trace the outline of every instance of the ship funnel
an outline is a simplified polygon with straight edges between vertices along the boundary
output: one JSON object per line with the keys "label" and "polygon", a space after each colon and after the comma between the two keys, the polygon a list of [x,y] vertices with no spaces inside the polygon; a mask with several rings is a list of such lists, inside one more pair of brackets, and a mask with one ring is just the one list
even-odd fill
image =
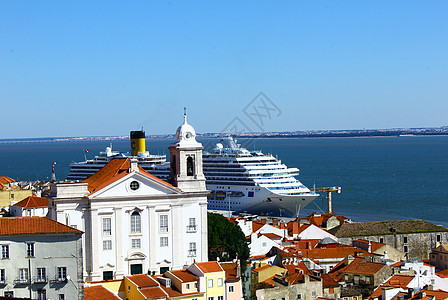
{"label": "ship funnel", "polygon": [[145,133],[142,129],[141,131],[131,131],[130,133],[131,151],[131,155],[134,156],[138,156],[138,153],[144,153],[146,152],[145,141]]}

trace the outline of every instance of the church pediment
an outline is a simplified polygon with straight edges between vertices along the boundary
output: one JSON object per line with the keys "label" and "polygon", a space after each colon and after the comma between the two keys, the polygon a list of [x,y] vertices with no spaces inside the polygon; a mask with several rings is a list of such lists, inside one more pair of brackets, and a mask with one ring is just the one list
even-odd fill
{"label": "church pediment", "polygon": [[148,176],[138,172],[132,172],[124,177],[112,182],[104,187],[100,190],[95,192],[89,196],[90,199],[101,198],[113,198],[120,197],[127,198],[151,196],[160,196],[179,193],[181,192],[167,183],[157,178]]}
{"label": "church pediment", "polygon": [[146,255],[140,252],[135,252],[131,254],[125,259],[128,260],[141,260],[146,258]]}

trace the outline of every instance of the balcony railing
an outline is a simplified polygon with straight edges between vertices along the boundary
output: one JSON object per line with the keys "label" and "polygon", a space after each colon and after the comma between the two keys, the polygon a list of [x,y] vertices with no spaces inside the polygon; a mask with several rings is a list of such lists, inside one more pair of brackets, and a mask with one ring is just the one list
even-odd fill
{"label": "balcony railing", "polygon": [[17,278],[13,281],[15,285],[19,285],[30,284],[30,282],[28,278]]}
{"label": "balcony railing", "polygon": [[46,276],[35,276],[37,277],[33,277],[33,282],[36,283],[47,283],[48,281],[48,277]]}
{"label": "balcony railing", "polygon": [[51,280],[49,281],[52,283],[66,283],[68,281],[66,277],[59,277],[57,276],[55,277]]}
{"label": "balcony railing", "polygon": [[189,256],[196,256],[196,250],[189,250],[188,253]]}
{"label": "balcony railing", "polygon": [[188,225],[187,228],[187,232],[196,232],[197,230],[197,225]]}

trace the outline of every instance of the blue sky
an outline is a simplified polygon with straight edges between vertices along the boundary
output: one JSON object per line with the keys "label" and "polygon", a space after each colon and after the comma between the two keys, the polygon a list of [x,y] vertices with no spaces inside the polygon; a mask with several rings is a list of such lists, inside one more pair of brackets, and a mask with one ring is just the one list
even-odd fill
{"label": "blue sky", "polygon": [[447,126],[448,96],[448,1],[438,1],[16,1],[2,0],[0,4],[0,94],[2,113],[0,138],[124,135],[143,126],[147,134],[173,133],[181,122],[184,105],[188,108],[189,122],[200,132],[219,132],[236,117],[255,130],[242,110],[262,91],[280,110],[260,127],[265,131],[417,127]]}

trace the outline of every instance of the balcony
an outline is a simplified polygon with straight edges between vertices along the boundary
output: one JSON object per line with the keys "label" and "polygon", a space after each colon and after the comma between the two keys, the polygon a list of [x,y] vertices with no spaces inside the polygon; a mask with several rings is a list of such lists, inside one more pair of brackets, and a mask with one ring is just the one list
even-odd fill
{"label": "balcony", "polygon": [[34,276],[32,281],[37,284],[42,283],[47,283],[48,281],[48,277],[46,276],[36,276],[35,278]]}
{"label": "balcony", "polygon": [[68,280],[67,277],[59,277],[58,276],[54,277],[51,281],[50,279],[50,283],[55,284],[67,283]]}
{"label": "balcony", "polygon": [[197,225],[188,225],[187,228],[187,232],[196,232],[197,230]]}
{"label": "balcony", "polygon": [[30,284],[30,282],[28,278],[17,278],[13,281],[14,285],[26,285]]}

